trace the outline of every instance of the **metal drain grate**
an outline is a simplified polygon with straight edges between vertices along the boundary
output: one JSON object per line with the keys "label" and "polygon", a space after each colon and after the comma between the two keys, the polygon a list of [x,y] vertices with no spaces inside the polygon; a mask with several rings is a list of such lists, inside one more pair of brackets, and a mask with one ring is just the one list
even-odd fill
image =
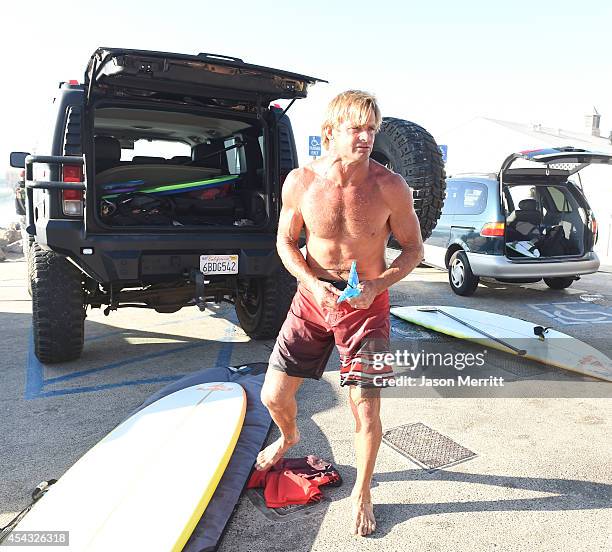
{"label": "metal drain grate", "polygon": [[[492,374],[494,369],[505,371],[521,378],[536,378],[552,371],[550,367],[540,364],[535,361],[492,349],[487,350],[486,367],[487,371]],[[496,372],[495,375],[503,375]],[[521,347],[521,344],[516,345]]]}
{"label": "metal drain grate", "polygon": [[507,362],[500,366],[498,365],[500,368],[521,378],[534,378],[545,374],[551,371],[545,367],[539,368],[527,365],[523,362],[516,361],[514,362]]}
{"label": "metal drain grate", "polygon": [[476,454],[422,423],[406,424],[387,431],[383,434],[383,442],[424,469],[432,471],[453,465],[474,458]]}

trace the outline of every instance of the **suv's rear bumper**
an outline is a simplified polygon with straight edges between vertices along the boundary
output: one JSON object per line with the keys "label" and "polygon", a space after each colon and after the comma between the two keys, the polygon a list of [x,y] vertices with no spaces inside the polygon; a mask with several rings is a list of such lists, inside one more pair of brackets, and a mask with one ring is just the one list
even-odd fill
{"label": "suv's rear bumper", "polygon": [[591,252],[577,260],[541,261],[516,262],[500,255],[489,255],[467,252],[467,256],[473,273],[478,276],[498,278],[515,278],[560,277],[572,276],[593,273],[597,271],[600,265],[599,259],[595,253]]}
{"label": "suv's rear bumper", "polygon": [[[98,234],[84,236],[82,221],[54,220],[43,228],[37,227],[37,242],[67,256],[89,276],[100,283],[118,282],[123,284],[169,280],[189,274],[192,269],[199,269],[201,254],[239,254],[238,277],[253,277],[270,275],[282,264],[276,250],[276,235],[270,232],[260,233],[241,231],[218,233],[193,233],[185,231],[178,233],[144,233]],[[87,249],[93,250],[93,254],[83,254]]]}

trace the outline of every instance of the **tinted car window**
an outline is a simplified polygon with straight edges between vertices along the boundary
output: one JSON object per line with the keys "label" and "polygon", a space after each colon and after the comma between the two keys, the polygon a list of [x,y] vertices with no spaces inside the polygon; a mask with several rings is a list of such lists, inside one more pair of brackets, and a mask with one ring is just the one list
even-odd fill
{"label": "tinted car window", "polygon": [[174,156],[186,156],[191,157],[191,152],[190,148],[187,144],[175,141],[171,141],[148,139],[136,139],[133,144],[133,148],[122,148],[121,153],[121,161],[130,161],[135,157],[143,156],[150,157],[156,157],[168,159]]}
{"label": "tinted car window", "polygon": [[556,208],[560,212],[572,212],[572,207],[570,202],[569,202],[565,192],[559,188],[551,186],[547,188],[552,198]]}
{"label": "tinted car window", "polygon": [[462,182],[458,192],[455,207],[455,214],[470,215],[480,214],[485,210],[487,202],[487,194],[488,190],[486,185],[474,182]]}
{"label": "tinted car window", "polygon": [[447,184],[445,192],[445,198],[443,207],[442,211],[442,215],[450,215],[454,214],[455,210],[455,206],[458,193],[460,187],[460,183],[458,182],[447,181]]}

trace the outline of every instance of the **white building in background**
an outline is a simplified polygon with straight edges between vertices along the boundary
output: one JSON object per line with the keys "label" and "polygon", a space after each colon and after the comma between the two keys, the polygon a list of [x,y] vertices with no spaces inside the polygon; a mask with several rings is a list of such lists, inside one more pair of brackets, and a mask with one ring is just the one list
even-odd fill
{"label": "white building in background", "polygon": [[[612,135],[604,137],[600,136],[599,127],[600,115],[595,111],[593,115],[587,116],[588,132],[576,132],[558,128],[545,127],[539,124],[530,125],[481,117],[475,118],[436,137],[437,143],[447,145],[447,157],[446,170],[448,176],[468,172],[498,173],[504,159],[513,152],[549,147],[570,146],[603,152],[612,153]],[[612,264],[612,165],[588,166],[580,172],[581,181],[586,196],[595,214],[599,227],[599,238],[595,249],[604,264]]]}

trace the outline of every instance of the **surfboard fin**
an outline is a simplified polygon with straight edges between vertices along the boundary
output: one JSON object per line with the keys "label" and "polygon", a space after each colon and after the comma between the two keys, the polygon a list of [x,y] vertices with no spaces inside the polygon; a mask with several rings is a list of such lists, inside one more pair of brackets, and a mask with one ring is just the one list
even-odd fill
{"label": "surfboard fin", "polygon": [[552,329],[550,327],[536,326],[533,329],[534,335],[538,337],[541,341],[545,339],[545,333],[550,329]]}

